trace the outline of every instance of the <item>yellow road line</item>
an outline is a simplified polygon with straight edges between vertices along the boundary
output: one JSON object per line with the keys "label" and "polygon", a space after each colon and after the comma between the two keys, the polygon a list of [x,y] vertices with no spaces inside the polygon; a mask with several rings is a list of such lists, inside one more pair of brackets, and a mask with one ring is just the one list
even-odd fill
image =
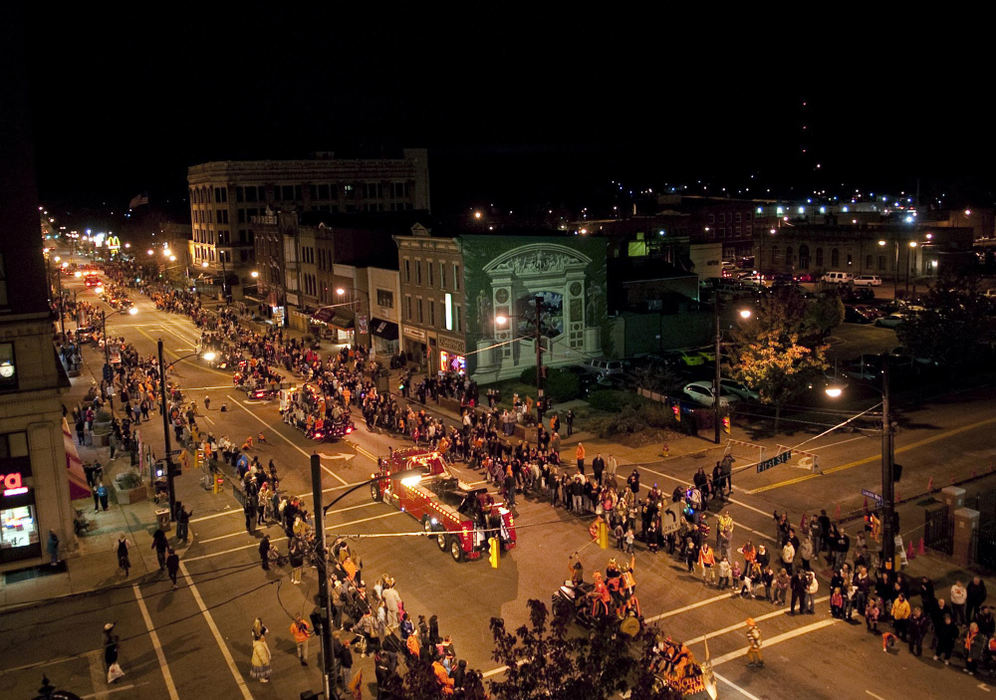
{"label": "yellow road line", "polygon": [[[864,458],[831,468],[823,469],[821,473],[804,475],[747,491],[748,494],[752,495],[799,483],[810,479],[845,470],[865,464],[881,460],[881,453]],[[937,441],[945,439],[957,434],[990,424],[996,423],[996,417],[994,417],[947,431],[898,448],[894,450],[895,454],[899,454]]]}

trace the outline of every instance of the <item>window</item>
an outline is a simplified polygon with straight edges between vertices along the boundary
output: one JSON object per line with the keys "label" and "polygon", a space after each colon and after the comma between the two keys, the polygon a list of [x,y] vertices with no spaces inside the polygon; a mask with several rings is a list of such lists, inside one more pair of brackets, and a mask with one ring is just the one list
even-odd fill
{"label": "window", "polygon": [[816,265],[818,268],[823,266],[823,250],[821,247],[816,249],[815,253],[815,257]]}
{"label": "window", "polygon": [[318,192],[317,199],[324,200],[328,200],[330,197],[330,189],[328,184],[319,184],[318,187]]}
{"label": "window", "polygon": [[236,186],[236,202],[240,203],[244,201],[244,188],[241,186]]}
{"label": "window", "polygon": [[405,274],[405,281],[409,283],[411,282],[411,277],[410,260],[406,259],[404,262]]}
{"label": "window", "polygon": [[878,268],[881,272],[882,271],[886,269],[886,263],[885,256],[879,256],[878,259]]}
{"label": "window", "polygon": [[13,343],[0,343],[0,391],[18,389],[18,378],[17,374]]}
{"label": "window", "polygon": [[293,199],[296,201],[300,201],[303,199],[302,194],[302,185],[293,185]]}
{"label": "window", "polygon": [[379,306],[386,308],[393,308],[393,292],[381,289],[376,289],[376,299]]}
{"label": "window", "polygon": [[853,263],[853,258],[852,254],[848,253],[846,257],[847,257],[847,266],[851,266]]}
{"label": "window", "polygon": [[416,261],[416,285],[422,285],[422,266],[421,261]]}
{"label": "window", "polygon": [[831,251],[831,267],[835,268],[839,266],[839,253],[838,249],[834,248]]}
{"label": "window", "polygon": [[418,297],[416,306],[417,305],[418,320],[421,324],[424,322],[423,309],[422,299]]}
{"label": "window", "polygon": [[779,248],[776,246],[771,246],[771,263],[776,265],[779,253]]}
{"label": "window", "polygon": [[431,287],[433,286],[433,265],[431,261],[426,263],[428,278],[428,286]]}
{"label": "window", "polygon": [[787,246],[785,253],[785,263],[788,267],[793,265],[793,249],[791,246]]}
{"label": "window", "polygon": [[412,317],[412,300],[410,296],[406,296],[406,319],[411,321]]}
{"label": "window", "polygon": [[318,199],[318,189],[317,185],[309,185],[309,200],[313,202]]}
{"label": "window", "polygon": [[453,286],[454,290],[459,291],[460,287],[460,265],[453,265]]}
{"label": "window", "polygon": [[435,303],[432,299],[428,301],[429,315],[429,326],[435,326]]}
{"label": "window", "polygon": [[456,332],[462,332],[461,313],[461,308],[459,305],[455,305],[455,310]]}
{"label": "window", "polygon": [[294,187],[290,185],[284,185],[281,189],[281,197],[283,201],[292,201],[294,198]]}
{"label": "window", "polygon": [[445,268],[446,270],[445,264],[441,262],[439,266],[440,284],[440,289],[446,289],[446,275]]}
{"label": "window", "polygon": [[245,202],[257,202],[257,186],[251,186],[246,188],[245,189]]}

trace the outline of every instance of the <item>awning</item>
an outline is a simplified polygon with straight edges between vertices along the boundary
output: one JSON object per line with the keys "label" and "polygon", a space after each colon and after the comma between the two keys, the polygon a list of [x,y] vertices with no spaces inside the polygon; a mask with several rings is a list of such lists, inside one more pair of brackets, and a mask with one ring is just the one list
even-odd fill
{"label": "awning", "polygon": [[322,323],[329,323],[334,315],[335,309],[328,307],[324,307],[317,310],[311,317],[312,320]]}
{"label": "awning", "polygon": [[371,332],[377,336],[389,340],[397,340],[399,336],[399,329],[396,323],[384,320],[374,317],[370,325]]}
{"label": "awning", "polygon": [[62,424],[62,430],[64,437],[64,444],[71,500],[87,497],[92,493],[87,483],[85,474],[79,454],[68,426],[67,420],[63,417]]}
{"label": "awning", "polygon": [[335,309],[332,319],[329,321],[329,325],[345,331],[352,330],[354,325],[354,317],[353,312],[345,309]]}

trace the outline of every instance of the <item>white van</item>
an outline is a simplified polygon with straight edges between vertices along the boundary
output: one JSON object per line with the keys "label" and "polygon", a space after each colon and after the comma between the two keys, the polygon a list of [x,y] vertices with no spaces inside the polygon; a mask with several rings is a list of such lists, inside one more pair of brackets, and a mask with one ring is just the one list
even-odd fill
{"label": "white van", "polygon": [[828,283],[839,284],[845,284],[853,282],[854,277],[851,273],[839,271],[828,271],[821,276],[821,281]]}
{"label": "white van", "polygon": [[880,276],[874,275],[860,275],[855,277],[852,282],[854,286],[866,286],[877,287],[882,285],[882,280]]}

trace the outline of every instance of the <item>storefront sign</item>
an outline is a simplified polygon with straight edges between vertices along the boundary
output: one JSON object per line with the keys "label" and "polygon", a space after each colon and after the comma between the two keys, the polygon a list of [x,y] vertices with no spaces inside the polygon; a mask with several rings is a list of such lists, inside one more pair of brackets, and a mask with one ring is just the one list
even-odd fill
{"label": "storefront sign", "polygon": [[445,336],[439,336],[438,341],[439,347],[446,350],[457,353],[465,353],[465,344],[463,340],[449,338]]}
{"label": "storefront sign", "polygon": [[5,497],[23,494],[28,492],[28,488],[23,485],[22,473],[18,472],[11,472],[0,477],[0,490]]}
{"label": "storefront sign", "polygon": [[418,340],[425,343],[426,338],[426,334],[423,329],[413,328],[406,326],[404,330],[404,334],[408,337]]}

